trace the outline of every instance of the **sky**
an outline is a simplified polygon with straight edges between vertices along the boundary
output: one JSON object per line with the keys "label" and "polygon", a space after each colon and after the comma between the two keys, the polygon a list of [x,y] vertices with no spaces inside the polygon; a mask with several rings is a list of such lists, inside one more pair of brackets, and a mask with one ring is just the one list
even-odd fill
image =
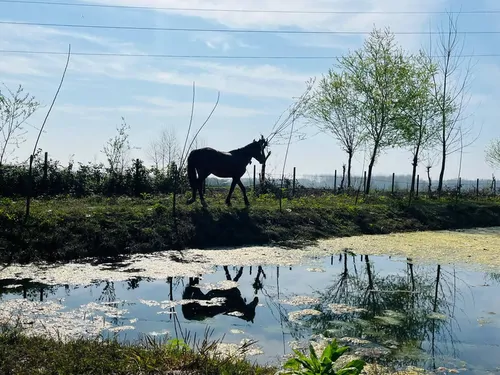
{"label": "sky", "polygon": [[[193,81],[197,85],[193,129],[198,129],[211,110],[220,91],[219,106],[199,136],[205,145],[224,151],[244,146],[261,135],[267,136],[280,115],[306,89],[306,81],[312,77],[319,79],[336,62],[335,58],[360,47],[373,27],[390,27],[402,47],[412,52],[429,45],[429,36],[420,34],[446,25],[447,15],[435,12],[462,11],[457,22],[460,31],[485,31],[490,33],[466,34],[464,54],[474,54],[468,115],[463,125],[475,127],[471,137],[478,139],[463,152],[462,178],[490,178],[495,171],[485,163],[484,148],[492,138],[500,137],[498,98],[500,94],[499,13],[470,14],[466,11],[500,10],[500,6],[492,0],[463,1],[451,0],[253,0],[227,1],[191,0],[87,0],[71,1],[71,5],[39,4],[0,0],[0,81],[13,90],[20,84],[43,105],[28,121],[26,141],[9,159],[25,160],[29,155],[60,80],[69,43],[73,52],[88,55],[72,55],[64,83],[38,146],[65,165],[70,159],[83,162],[106,161],[102,149],[107,140],[115,135],[122,116],[130,126],[130,141],[135,148],[131,155],[152,163],[147,154],[148,145],[167,127],[173,129],[182,143],[189,124]],[[295,166],[299,175],[327,175],[341,169],[347,158],[335,139],[310,126],[307,139],[290,145],[284,173],[289,174]],[[411,172],[410,152],[402,150],[386,150],[380,156],[373,170],[376,175],[407,174]],[[287,146],[272,144],[267,170],[274,175],[281,175]],[[62,27],[56,24],[96,25],[217,30],[213,31],[180,31]],[[270,30],[364,32],[360,34],[292,34],[233,32],[243,30]],[[323,59],[209,58],[203,56],[274,56],[327,56]],[[449,157],[446,178],[456,178],[459,168],[459,152]],[[364,149],[354,159],[353,173],[359,176],[366,167]],[[143,56],[95,56],[88,53],[166,55],[182,56],[174,58]],[[102,6],[77,6],[75,4],[161,7],[186,9],[142,9]],[[62,52],[60,55],[19,53],[19,51]],[[439,171],[439,158],[435,158],[433,170],[435,178]],[[417,170],[422,177],[426,172],[424,159]],[[49,26],[12,24],[14,22],[53,24]],[[277,11],[273,12],[236,12],[237,9]],[[232,11],[200,11],[199,8],[223,9]],[[413,14],[392,14],[387,12],[419,11]],[[319,10],[326,13],[306,13]]]}

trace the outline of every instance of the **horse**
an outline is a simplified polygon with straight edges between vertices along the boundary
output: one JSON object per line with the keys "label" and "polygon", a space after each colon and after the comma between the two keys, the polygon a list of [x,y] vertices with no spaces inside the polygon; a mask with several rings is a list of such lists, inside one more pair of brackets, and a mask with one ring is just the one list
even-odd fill
{"label": "horse", "polygon": [[231,197],[236,185],[240,186],[246,207],[250,206],[246,193],[246,189],[240,179],[246,171],[246,166],[251,163],[251,159],[254,158],[261,164],[265,163],[271,152],[266,156],[264,150],[268,146],[268,142],[261,134],[261,138],[257,142],[255,139],[250,143],[243,147],[226,152],[221,151],[208,147],[192,150],[187,159],[187,173],[190,186],[192,190],[192,196],[187,202],[188,205],[196,201],[196,191],[198,191],[202,205],[206,208],[206,204],[202,190],[203,181],[211,174],[223,178],[232,178],[232,181],[228,196],[225,201],[226,205],[231,206]]}

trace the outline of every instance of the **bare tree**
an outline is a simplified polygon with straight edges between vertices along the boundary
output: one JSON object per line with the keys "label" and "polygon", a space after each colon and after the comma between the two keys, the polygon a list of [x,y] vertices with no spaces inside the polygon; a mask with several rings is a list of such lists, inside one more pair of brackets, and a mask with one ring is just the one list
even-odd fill
{"label": "bare tree", "polygon": [[284,110],[275,123],[270,133],[266,138],[270,146],[274,138],[275,140],[274,144],[289,144],[290,138],[290,134],[289,129],[295,121],[295,127],[291,139],[298,141],[304,140],[306,136],[304,130],[307,125],[296,127],[296,121],[305,116],[308,107],[308,103],[311,97],[310,94],[314,86],[315,78],[311,78],[306,83],[306,88],[302,95],[296,99],[288,108]]}
{"label": "bare tree", "polygon": [[175,130],[169,127],[165,127],[161,132],[159,138],[151,141],[147,150],[148,157],[151,159],[157,168],[161,168],[163,170],[174,161],[178,162],[180,155],[180,146],[177,139],[176,135]]}
{"label": "bare tree", "polygon": [[426,161],[426,170],[428,181],[428,192],[429,196],[431,195],[432,191],[432,180],[430,172],[432,167],[435,165],[435,156],[434,156],[429,152],[428,152],[425,157]]}
{"label": "bare tree", "polygon": [[[313,78],[306,81],[306,88],[303,94],[299,97],[295,99],[294,103],[289,106],[278,118],[273,127],[270,134],[265,138],[269,145],[271,145],[274,139],[274,144],[279,145],[287,145],[287,148],[290,144],[306,139],[306,135],[303,130],[308,126],[304,125],[296,127],[295,125],[298,120],[303,117],[307,109],[307,104],[310,97],[310,93],[316,80]],[[263,184],[266,177],[266,162],[272,153],[269,151],[264,162],[261,166],[261,171],[259,175],[260,184]],[[289,130],[293,126],[293,133]]]}
{"label": "bare tree", "polygon": [[364,141],[364,129],[359,116],[352,104],[355,99],[355,93],[351,81],[349,81],[344,73],[338,73],[330,69],[327,75],[320,80],[319,87],[312,93],[307,105],[307,109],[303,115],[323,132],[332,134],[335,139],[339,142],[342,148],[348,154],[347,171],[347,187],[351,188],[351,175],[352,159],[354,154]]}
{"label": "bare tree", "polygon": [[[14,152],[19,145],[25,141],[25,136],[28,132],[23,128],[26,122],[35,112],[40,106],[33,96],[24,93],[24,90],[20,84],[16,91],[12,91],[4,84],[7,95],[1,93],[0,110],[0,166],[6,161],[8,156]],[[14,150],[9,148],[14,146]]]}
{"label": "bare tree", "polygon": [[193,141],[191,150],[202,148],[207,146],[207,143],[205,139],[201,137],[197,136],[196,136]]}
{"label": "bare tree", "polygon": [[498,139],[491,140],[486,149],[486,162],[493,168],[500,168],[500,138],[496,138]]}
{"label": "bare tree", "polygon": [[[457,22],[450,13],[448,20],[448,31],[440,33],[440,37],[435,55],[437,62],[438,72],[434,77],[434,93],[439,109],[440,117],[439,145],[441,157],[441,167],[437,190],[439,194],[442,190],[447,158],[451,154],[471,145],[477,138],[469,142],[464,143],[465,139],[470,135],[473,129],[471,125],[463,126],[465,108],[470,98],[468,94],[471,78],[472,60],[469,59],[464,69],[461,69],[464,61],[463,54],[464,42],[460,43],[458,36]],[[432,58],[432,46],[429,58]]]}
{"label": "bare tree", "polygon": [[130,154],[132,148],[130,144],[128,131],[130,127],[126,122],[124,117],[122,117],[122,124],[116,127],[118,134],[108,140],[102,151],[105,155],[107,159],[111,174],[122,174],[127,166]]}
{"label": "bare tree", "polygon": [[149,159],[153,162],[155,169],[159,169],[162,164],[162,157],[161,148],[159,143],[160,142],[155,139],[154,139],[150,141],[146,150],[146,154]]}

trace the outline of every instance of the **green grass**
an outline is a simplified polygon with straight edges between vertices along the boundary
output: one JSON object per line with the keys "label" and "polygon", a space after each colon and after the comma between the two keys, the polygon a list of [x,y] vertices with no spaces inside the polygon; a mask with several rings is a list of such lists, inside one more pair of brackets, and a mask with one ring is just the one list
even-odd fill
{"label": "green grass", "polygon": [[500,200],[492,198],[464,199],[443,198],[438,200],[422,198],[414,201],[409,205],[407,199],[396,199],[386,196],[371,196],[366,199],[329,194],[302,197],[290,200],[283,200],[281,212],[278,200],[267,194],[254,199],[250,193],[251,207],[245,210],[241,196],[237,191],[233,197],[233,208],[224,206],[225,193],[218,193],[207,196],[208,209],[204,210],[198,202],[186,207],[186,196],[179,197],[176,221],[172,215],[172,196],[137,198],[108,198],[100,197],[76,199],[63,197],[32,201],[31,214],[28,222],[24,223],[25,201],[0,200],[0,261],[30,262],[39,260],[52,261],[64,261],[90,257],[115,257],[121,254],[142,253],[172,249],[274,244],[295,244],[332,236],[348,236],[360,234],[379,234],[395,232],[495,226],[500,225]]}
{"label": "green grass", "polygon": [[3,328],[0,332],[0,373],[21,375],[44,374],[104,374],[123,375],[169,374],[176,370],[180,374],[204,374],[208,375],[231,374],[260,374],[264,375],[276,373],[276,368],[256,365],[240,357],[233,356],[229,357],[218,354],[212,349],[220,340],[211,341],[207,339],[207,335],[193,344],[171,340],[158,341],[148,336],[134,343],[121,343],[114,339],[74,339],[68,342],[64,342],[42,336],[29,337],[24,335],[21,330],[10,328]]}

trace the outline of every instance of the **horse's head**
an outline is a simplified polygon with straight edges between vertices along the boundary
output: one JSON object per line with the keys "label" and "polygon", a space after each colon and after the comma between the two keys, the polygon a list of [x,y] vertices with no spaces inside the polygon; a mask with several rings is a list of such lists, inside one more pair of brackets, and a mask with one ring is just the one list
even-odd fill
{"label": "horse's head", "polygon": [[261,164],[263,164],[266,162],[267,158],[265,154],[265,149],[268,145],[268,141],[261,135],[261,137],[257,142],[254,138],[252,145],[254,151],[252,156]]}

